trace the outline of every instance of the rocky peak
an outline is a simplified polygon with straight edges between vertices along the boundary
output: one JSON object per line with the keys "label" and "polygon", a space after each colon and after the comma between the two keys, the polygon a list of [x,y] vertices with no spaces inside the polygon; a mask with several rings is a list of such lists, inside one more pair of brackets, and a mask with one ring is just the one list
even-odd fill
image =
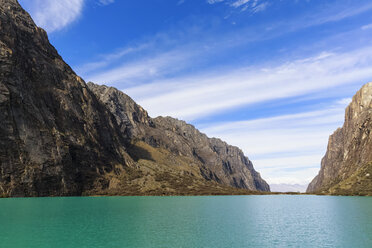
{"label": "rocky peak", "polygon": [[192,126],[169,117],[150,118],[146,111],[125,94],[113,88],[84,82],[62,59],[56,50],[49,42],[45,31],[37,27],[30,17],[15,0],[0,0],[0,196],[42,196],[89,195],[206,194],[248,193],[246,189],[269,191],[268,185],[253,168],[252,164],[240,150],[215,139],[210,139]]}
{"label": "rocky peak", "polygon": [[[199,164],[199,169],[201,174],[206,180],[210,180],[235,187],[253,190],[269,191],[269,186],[254,169],[252,163],[243,153],[239,148],[227,144],[219,139],[213,138],[209,138],[194,127],[184,121],[169,117],[162,117],[150,118],[146,112],[129,97],[125,94],[113,88],[88,83],[89,87],[97,96],[110,110],[115,117],[119,126],[124,123],[124,129],[121,130],[130,141],[140,140],[155,148],[162,148],[167,150],[177,156],[182,156],[188,158],[196,164]],[[134,116],[139,118],[130,118]]]}
{"label": "rocky peak", "polygon": [[365,115],[370,113],[370,112],[372,108],[372,82],[365,84],[353,97],[352,101],[347,108],[345,114],[345,124],[347,127],[350,123],[351,124],[363,114]]}
{"label": "rocky peak", "polygon": [[94,94],[87,89],[85,82],[72,71],[49,42],[45,31],[36,26],[27,12],[23,10],[17,1],[0,0],[0,164],[0,194],[15,196],[60,195],[77,195],[92,188],[105,184],[100,174],[104,171],[110,171],[116,166],[126,167],[133,163],[125,151],[124,142],[110,112],[98,101]]}
{"label": "rocky peak", "polygon": [[99,85],[89,82],[87,85],[92,92],[94,92],[97,97],[110,111],[114,116],[119,127],[122,133],[126,137],[130,139],[135,137],[142,133],[142,125],[151,126],[153,125],[153,123],[147,112],[131,98],[127,95],[120,91],[114,88],[103,85]]}
{"label": "rocky peak", "polygon": [[[351,177],[355,173],[363,168],[372,161],[372,119],[372,83],[366,83],[354,96],[352,101],[346,109],[345,114],[345,122],[342,128],[338,129],[330,136],[326,154],[322,159],[320,172],[309,185],[307,192],[329,192],[329,190]],[[349,193],[353,190],[349,188]]]}

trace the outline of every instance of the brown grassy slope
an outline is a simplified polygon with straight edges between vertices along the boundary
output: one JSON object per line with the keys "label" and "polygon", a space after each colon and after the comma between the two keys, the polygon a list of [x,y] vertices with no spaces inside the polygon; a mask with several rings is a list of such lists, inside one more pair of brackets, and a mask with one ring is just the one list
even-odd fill
{"label": "brown grassy slope", "polygon": [[136,160],[137,168],[132,171],[114,171],[106,175],[106,179],[108,183],[107,187],[96,187],[90,191],[84,192],[85,195],[238,195],[261,194],[261,192],[250,191],[245,189],[240,189],[220,184],[213,181],[207,181],[202,176],[198,164],[195,164],[195,161],[181,155],[177,156],[165,149],[159,148],[155,148],[143,142],[139,141],[134,143],[129,147],[128,152]]}
{"label": "brown grassy slope", "polygon": [[342,181],[329,189],[326,193],[334,195],[365,195],[372,196],[372,161],[359,169],[355,172],[348,178],[346,180]]}

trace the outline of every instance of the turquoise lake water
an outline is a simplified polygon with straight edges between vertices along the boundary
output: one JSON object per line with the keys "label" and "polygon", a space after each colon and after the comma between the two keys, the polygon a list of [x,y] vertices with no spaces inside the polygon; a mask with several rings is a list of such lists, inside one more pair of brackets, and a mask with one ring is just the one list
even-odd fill
{"label": "turquoise lake water", "polygon": [[56,248],[79,247],[188,247],[304,247],[372,247],[372,197],[301,196],[279,195],[267,196],[217,196],[195,197],[97,197],[0,199],[0,248],[21,247],[34,248],[51,247]]}

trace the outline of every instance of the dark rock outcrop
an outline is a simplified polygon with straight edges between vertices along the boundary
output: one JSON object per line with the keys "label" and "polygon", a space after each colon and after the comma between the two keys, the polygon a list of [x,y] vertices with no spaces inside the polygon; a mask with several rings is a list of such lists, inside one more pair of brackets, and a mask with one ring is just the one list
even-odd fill
{"label": "dark rock outcrop", "polygon": [[371,166],[372,156],[372,83],[366,83],[356,94],[347,108],[345,114],[345,122],[342,128],[337,129],[330,137],[326,154],[322,160],[320,172],[308,186],[307,192],[325,193],[334,194],[358,194],[361,192],[372,194],[372,178],[368,172]]}
{"label": "dark rock outcrop", "polygon": [[254,170],[251,163],[238,148],[232,147],[217,139],[209,139],[187,123],[168,118],[151,119],[144,110],[127,96],[114,89],[101,86],[87,85],[62,59],[55,49],[49,42],[46,32],[35,25],[28,13],[23,10],[16,0],[0,0],[0,196],[36,196],[116,194],[121,195],[156,194],[229,194],[249,192],[237,188],[253,190],[269,190],[267,185]]}
{"label": "dark rock outcrop", "polygon": [[55,49],[49,42],[46,32],[36,26],[30,17],[15,0],[0,0],[0,183],[0,190],[4,194],[12,196],[63,195],[79,195],[93,187],[103,187],[108,183],[101,179],[100,174],[110,171],[117,166],[121,167],[130,166],[134,164],[130,157],[125,153],[125,144],[115,120],[106,108],[87,87],[84,81],[74,73],[70,67],[64,62]]}

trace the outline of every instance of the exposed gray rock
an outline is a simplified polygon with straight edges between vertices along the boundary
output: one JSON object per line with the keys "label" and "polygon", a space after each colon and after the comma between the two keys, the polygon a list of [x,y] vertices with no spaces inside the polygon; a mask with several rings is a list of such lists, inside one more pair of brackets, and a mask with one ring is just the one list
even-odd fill
{"label": "exposed gray rock", "polygon": [[150,118],[145,110],[134,102],[130,97],[115,88],[88,83],[89,87],[97,96],[110,110],[115,117],[122,131],[124,136],[132,140],[141,140],[154,147],[163,148],[170,151],[174,154],[184,156],[192,159],[200,163],[200,172],[203,177],[208,180],[212,180],[230,186],[252,190],[269,191],[270,189],[268,185],[254,169],[252,163],[243,153],[239,148],[227,144],[219,139],[213,138],[209,138],[204,134],[200,132],[193,126],[182,121],[169,117],[164,117]]}
{"label": "exposed gray rock", "polygon": [[74,73],[50,44],[46,32],[42,29],[37,27],[29,16],[15,0],[0,0],[0,176],[1,194],[13,196],[79,195],[93,187],[104,187],[107,182],[101,181],[101,174],[112,170],[116,165],[129,166],[133,163],[124,148],[125,144],[113,116],[108,111],[87,88],[83,80]]}
{"label": "exposed gray rock", "polygon": [[321,192],[328,193],[332,187],[346,180],[364,166],[372,161],[372,136],[371,132],[372,128],[372,83],[367,83],[358,91],[345,111],[345,122],[342,128],[338,129],[330,136],[327,151],[322,160],[320,172],[308,186],[307,192]]}

